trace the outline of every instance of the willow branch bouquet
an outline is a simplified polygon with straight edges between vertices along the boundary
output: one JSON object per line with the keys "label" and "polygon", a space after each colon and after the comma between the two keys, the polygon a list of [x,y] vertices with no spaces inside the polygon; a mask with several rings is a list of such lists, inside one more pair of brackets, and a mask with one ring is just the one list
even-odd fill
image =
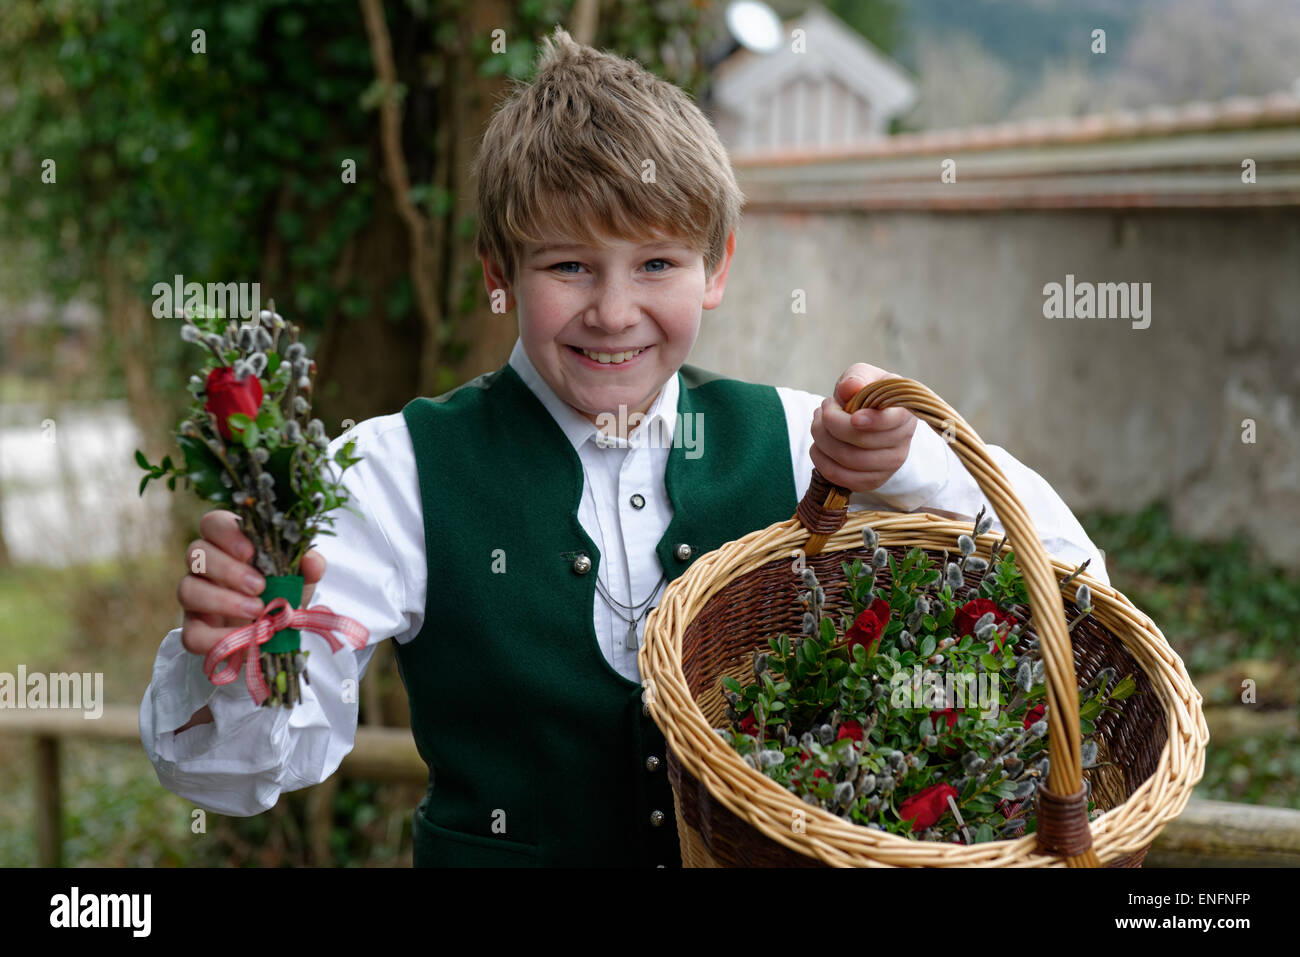
{"label": "willow branch bouquet", "polygon": [[[801,571],[802,635],[770,637],[767,650],[753,653],[751,684],[723,677],[730,726],[716,729],[751,766],[814,805],[863,826],[915,838],[969,844],[1016,837],[1036,830],[1036,792],[1048,773],[1045,670],[1036,636],[1021,625],[1029,599],[1012,551],[995,543],[989,561],[977,556],[971,535],[958,536],[959,559],[937,563],[916,546],[898,562],[869,527],[862,531],[870,562],[842,563],[852,615],[842,615],[839,624],[823,612],[826,596],[811,567]],[[1105,667],[1079,693],[1083,768],[1100,766],[1096,719],[1135,692],[1135,679]],[[1090,612],[1090,590],[1080,584],[1075,597],[1076,616],[1067,623],[1071,632]],[[976,538],[990,529],[992,520],[981,511],[973,524]],[[966,572],[985,573],[974,585],[966,585]],[[1062,587],[1085,569],[1087,561],[1062,581]]]}
{"label": "willow branch bouquet", "polygon": [[[303,586],[299,563],[317,535],[332,535],[333,509],[347,506],[348,493],[329,468],[328,439],[321,419],[310,417],[316,365],[299,339],[298,328],[274,311],[273,299],[256,320],[242,326],[201,310],[186,310],[180,336],[208,353],[201,372],[188,380],[194,401],[175,433],[184,464],[166,456],[155,466],[137,449],[134,459],[147,473],[138,487],[141,496],[151,480],[165,478],[171,490],[182,477],[202,499],[234,510],[255,549],[254,565],[266,576],[263,614],[252,624],[230,634],[209,652],[204,669],[215,685],[234,681],[242,659],[250,693],[259,704],[291,707],[302,699],[301,681],[308,682],[305,651],[300,651],[299,629],[320,633],[335,651],[344,646],[331,633],[338,630],[355,648],[363,647],[369,632],[357,622],[321,606],[300,610]],[[341,473],[362,459],[353,457],[354,440],[337,449],[333,459]]]}

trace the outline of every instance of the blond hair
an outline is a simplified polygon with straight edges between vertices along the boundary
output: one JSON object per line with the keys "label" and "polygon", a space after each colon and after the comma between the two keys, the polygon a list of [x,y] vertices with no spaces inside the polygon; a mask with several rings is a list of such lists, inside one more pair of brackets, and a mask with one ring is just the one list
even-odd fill
{"label": "blond hair", "polygon": [[[477,180],[477,254],[491,256],[514,283],[524,243],[542,243],[544,231],[586,245],[607,246],[606,235],[633,241],[678,236],[703,256],[707,275],[711,275],[724,257],[727,235],[738,228],[743,198],[727,155],[711,124],[685,92],[645,70],[638,63],[577,43],[559,26],[550,37],[544,37],[536,75],[529,83],[519,82],[491,118],[470,171]],[[643,171],[653,168],[653,181],[643,183]]]}

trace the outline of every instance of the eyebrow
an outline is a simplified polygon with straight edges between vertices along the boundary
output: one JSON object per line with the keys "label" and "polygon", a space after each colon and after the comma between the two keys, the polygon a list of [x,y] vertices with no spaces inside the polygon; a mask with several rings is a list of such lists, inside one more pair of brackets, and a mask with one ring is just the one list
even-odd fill
{"label": "eyebrow", "polygon": [[[536,257],[555,251],[593,248],[580,243],[554,244],[544,244],[529,255]],[[667,239],[644,243],[636,248],[639,250],[668,247],[688,248],[686,243],[680,240]]]}

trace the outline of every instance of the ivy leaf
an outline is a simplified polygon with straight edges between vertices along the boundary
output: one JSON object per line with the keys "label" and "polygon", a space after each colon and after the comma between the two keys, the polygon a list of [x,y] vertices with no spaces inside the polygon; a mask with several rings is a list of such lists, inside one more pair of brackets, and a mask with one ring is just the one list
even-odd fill
{"label": "ivy leaf", "polygon": [[152,469],[152,466],[142,452],[143,451],[137,449],[134,456],[136,461],[139,466],[145,469]]}
{"label": "ivy leaf", "polygon": [[917,652],[918,657],[927,658],[933,654],[937,644],[936,638],[932,635],[927,635],[921,642]]}
{"label": "ivy leaf", "polygon": [[738,680],[730,676],[724,676],[721,680],[723,687],[727,690],[738,694],[742,692],[742,686]]}

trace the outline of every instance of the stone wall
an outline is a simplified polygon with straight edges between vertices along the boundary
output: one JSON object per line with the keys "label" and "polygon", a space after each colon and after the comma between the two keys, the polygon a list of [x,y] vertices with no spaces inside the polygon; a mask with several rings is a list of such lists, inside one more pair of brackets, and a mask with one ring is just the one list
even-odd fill
{"label": "stone wall", "polygon": [[[1300,208],[1287,204],[1232,208],[1127,207],[1111,202],[1094,208],[882,209],[798,209],[798,203],[759,203],[746,210],[722,306],[705,314],[691,362],[737,377],[827,394],[850,362],[863,361],[923,382],[953,406],[987,442],[1002,446],[1049,481],[1073,509],[1136,510],[1158,498],[1170,501],[1178,529],[1201,539],[1218,539],[1241,528],[1278,562],[1300,561]],[[1145,329],[1126,319],[1044,318],[1045,284],[1067,280],[1150,283],[1150,323]],[[806,294],[806,314],[791,312],[796,289]],[[1254,443],[1244,441],[1246,419],[1254,422]]]}

